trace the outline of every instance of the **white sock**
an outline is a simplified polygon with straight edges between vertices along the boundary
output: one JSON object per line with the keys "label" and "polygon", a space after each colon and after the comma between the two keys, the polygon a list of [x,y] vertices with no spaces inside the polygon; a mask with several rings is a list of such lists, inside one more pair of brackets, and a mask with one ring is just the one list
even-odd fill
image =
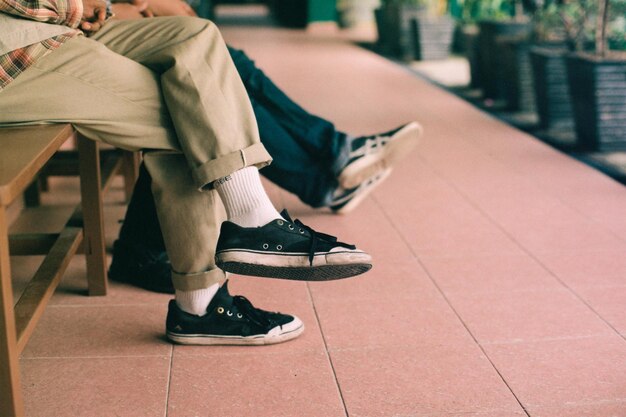
{"label": "white sock", "polygon": [[220,287],[219,282],[207,288],[198,290],[187,291],[175,290],[175,299],[179,308],[187,313],[199,316],[204,316],[207,312],[207,307],[217,292]]}
{"label": "white sock", "polygon": [[228,220],[242,227],[259,227],[281,217],[271,202],[264,189],[261,182],[259,173],[257,167],[246,167],[227,176],[219,179],[214,182],[214,186],[218,193],[226,209]]}

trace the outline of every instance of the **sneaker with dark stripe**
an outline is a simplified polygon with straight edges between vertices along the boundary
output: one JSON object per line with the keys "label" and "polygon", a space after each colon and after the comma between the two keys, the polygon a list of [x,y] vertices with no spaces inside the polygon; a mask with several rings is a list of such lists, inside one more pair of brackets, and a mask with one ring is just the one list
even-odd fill
{"label": "sneaker with dark stripe", "polygon": [[166,324],[166,333],[168,338],[175,343],[190,345],[266,345],[284,342],[298,337],[304,330],[304,325],[300,319],[294,316],[262,310],[253,306],[249,300],[242,296],[230,296],[226,281],[216,294],[207,308],[207,314],[203,316],[198,316],[186,313],[179,308],[174,300],[170,301]]}
{"label": "sneaker with dark stripe", "polygon": [[317,232],[298,220],[292,220],[286,211],[282,211],[283,219],[276,219],[261,227],[245,228],[227,221],[222,224],[216,251],[216,265],[225,271],[243,275],[309,281],[324,281],[350,277],[361,274],[372,268],[371,256],[352,245],[337,241],[336,237]]}
{"label": "sneaker with dark stripe", "polygon": [[391,167],[382,172],[365,181],[355,188],[349,190],[345,190],[341,187],[338,187],[334,194],[333,198],[329,204],[330,209],[337,214],[346,214],[352,211],[379,185],[391,174]]}
{"label": "sneaker with dark stripe", "polygon": [[416,122],[412,122],[388,132],[373,135],[354,138],[350,143],[349,159],[338,175],[338,180],[341,187],[347,190],[353,189],[372,178],[381,174],[407,155],[417,144],[423,132],[423,128]]}

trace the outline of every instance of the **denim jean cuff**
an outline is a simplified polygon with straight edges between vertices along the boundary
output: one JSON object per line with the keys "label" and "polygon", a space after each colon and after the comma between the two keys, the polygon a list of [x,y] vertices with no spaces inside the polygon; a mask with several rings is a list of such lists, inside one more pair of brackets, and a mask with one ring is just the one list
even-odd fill
{"label": "denim jean cuff", "polygon": [[225,272],[218,268],[215,268],[207,271],[196,273],[184,274],[173,271],[172,274],[172,280],[174,288],[181,291],[190,291],[208,288],[217,283],[222,284],[226,279]]}
{"label": "denim jean cuff", "polygon": [[264,146],[260,143],[256,143],[248,147],[217,158],[209,161],[198,167],[192,171],[193,179],[200,190],[206,189],[208,185],[220,178],[222,178],[236,171],[249,166],[255,166],[260,169],[270,164],[272,159]]}
{"label": "denim jean cuff", "polygon": [[351,142],[354,138],[351,136],[341,132],[336,132],[335,140],[333,141],[335,149],[334,150],[334,154],[335,156],[331,166],[331,172],[336,175],[338,175],[344,169],[348,162],[350,158]]}

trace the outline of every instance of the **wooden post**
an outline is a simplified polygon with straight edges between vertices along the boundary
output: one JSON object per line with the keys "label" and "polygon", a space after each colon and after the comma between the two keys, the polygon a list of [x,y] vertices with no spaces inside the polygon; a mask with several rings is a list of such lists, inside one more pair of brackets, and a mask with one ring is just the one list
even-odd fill
{"label": "wooden post", "polygon": [[24,415],[24,411],[21,391],[19,367],[19,354],[17,346],[17,341],[12,288],[9,252],[8,233],[8,223],[5,206],[0,206],[0,415],[8,417],[20,417]]}
{"label": "wooden post", "polygon": [[101,186],[100,158],[98,143],[88,139],[78,134],[78,144],[81,198],[84,233],[84,248],[87,265],[87,274],[89,290],[89,295],[106,295],[107,287],[106,265],[103,212],[103,198]]}

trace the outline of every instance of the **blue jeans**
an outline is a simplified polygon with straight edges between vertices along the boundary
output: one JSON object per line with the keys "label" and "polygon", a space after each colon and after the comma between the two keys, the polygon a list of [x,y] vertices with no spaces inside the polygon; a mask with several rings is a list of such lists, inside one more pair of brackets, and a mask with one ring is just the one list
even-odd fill
{"label": "blue jeans", "polygon": [[327,206],[329,194],[338,186],[336,178],[338,167],[344,164],[342,152],[345,148],[346,134],[337,131],[332,123],[307,112],[289,98],[240,50],[229,48],[231,56],[248,93],[258,125],[262,143],[273,158],[272,164],[261,170],[262,174],[277,185],[295,194],[304,202],[313,207]]}
{"label": "blue jeans", "polygon": [[[338,185],[337,180],[337,172],[347,159],[345,154],[347,135],[336,130],[333,124],[328,121],[308,113],[289,98],[240,50],[229,47],[229,51],[250,98],[259,129],[261,141],[274,160],[272,164],[262,169],[260,173],[282,188],[295,194],[304,202],[313,207],[327,206],[331,195]],[[143,164],[120,233],[120,240],[130,244],[157,251],[165,250],[151,189],[151,179]]]}

